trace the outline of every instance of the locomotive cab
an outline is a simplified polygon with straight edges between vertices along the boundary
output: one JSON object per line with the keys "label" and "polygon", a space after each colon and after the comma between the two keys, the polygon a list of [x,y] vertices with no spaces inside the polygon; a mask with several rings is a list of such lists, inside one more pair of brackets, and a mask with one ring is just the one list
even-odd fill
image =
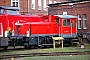
{"label": "locomotive cab", "polygon": [[78,43],[77,30],[77,16],[69,15],[54,15],[60,17],[60,19],[59,24],[60,22],[59,29],[59,36],[64,38],[65,40],[64,39],[64,44],[72,44],[76,43],[77,44]]}
{"label": "locomotive cab", "polygon": [[[16,16],[20,16],[20,12],[18,11],[21,9],[14,7],[4,6],[0,6],[0,47],[5,48],[5,50],[8,46],[9,41],[8,34],[10,32],[13,30],[14,30],[14,23],[16,18],[14,17]],[[14,21],[14,22],[13,23],[13,21]]]}
{"label": "locomotive cab", "polygon": [[[5,36],[5,31],[6,31],[10,28],[12,29],[10,31],[14,30],[14,24],[16,21],[14,20],[16,20],[19,18],[14,16],[20,16],[21,15],[19,11],[20,9],[16,7],[3,6],[0,6],[0,23],[2,24],[3,28],[2,27],[3,31],[3,36]],[[8,32],[9,32],[9,31],[8,30]],[[17,18],[17,19],[16,19],[16,18]]]}

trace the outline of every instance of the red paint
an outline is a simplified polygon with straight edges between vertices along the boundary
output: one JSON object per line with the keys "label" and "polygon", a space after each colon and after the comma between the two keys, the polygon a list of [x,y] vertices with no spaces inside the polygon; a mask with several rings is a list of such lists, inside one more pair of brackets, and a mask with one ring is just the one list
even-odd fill
{"label": "red paint", "polygon": [[[10,33],[13,29],[15,32],[15,34],[26,35],[27,30],[31,33],[29,34],[34,34],[39,35],[40,34],[44,35],[45,34],[49,35],[58,34],[56,35],[61,34],[76,34],[77,31],[76,30],[77,28],[76,27],[77,19],[75,18],[70,18],[70,26],[63,26],[63,18],[57,16],[51,15],[42,16],[34,15],[11,15],[7,13],[5,14],[0,14],[0,23],[2,23],[3,28],[3,32],[5,32],[9,26],[10,28],[11,26],[11,30]],[[60,20],[59,24],[60,22],[59,26],[58,24],[59,23],[55,22],[56,17],[57,18]],[[72,20],[76,21],[73,23],[75,24],[73,29],[72,27]],[[22,24],[18,26],[20,27],[18,28],[17,29],[18,25],[14,25],[17,24],[15,23]],[[7,9],[4,10],[7,12]],[[59,29],[60,26],[60,31]],[[1,35],[1,31],[0,33]],[[18,22],[19,20],[19,23]]]}

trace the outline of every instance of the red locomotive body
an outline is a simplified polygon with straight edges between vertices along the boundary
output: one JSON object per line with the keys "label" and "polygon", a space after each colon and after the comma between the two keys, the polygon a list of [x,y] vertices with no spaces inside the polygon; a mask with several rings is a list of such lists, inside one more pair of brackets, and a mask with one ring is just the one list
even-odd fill
{"label": "red locomotive body", "polygon": [[[67,44],[71,44],[75,41],[73,40],[77,40],[78,42],[77,35],[77,18],[76,16],[68,15],[48,15],[44,16],[32,15],[21,15],[19,11],[20,9],[15,7],[11,7],[1,6],[0,9],[0,41],[1,41],[0,43],[0,47],[5,47],[10,46],[8,45],[15,46],[21,46],[21,45],[25,47],[37,46],[52,45],[53,45],[53,41],[52,37],[61,37],[65,38],[64,44],[65,42],[65,44],[69,43]],[[3,46],[2,42],[3,42],[2,38],[4,38],[4,40],[5,40],[7,44],[4,44]],[[9,45],[8,44],[9,42]]]}

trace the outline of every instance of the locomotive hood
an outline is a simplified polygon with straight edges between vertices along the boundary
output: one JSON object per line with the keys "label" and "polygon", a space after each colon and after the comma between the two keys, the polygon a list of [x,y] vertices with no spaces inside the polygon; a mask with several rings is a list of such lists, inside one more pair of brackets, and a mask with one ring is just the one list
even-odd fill
{"label": "locomotive hood", "polygon": [[24,21],[35,22],[37,22],[44,21],[41,16],[35,15],[21,15]]}

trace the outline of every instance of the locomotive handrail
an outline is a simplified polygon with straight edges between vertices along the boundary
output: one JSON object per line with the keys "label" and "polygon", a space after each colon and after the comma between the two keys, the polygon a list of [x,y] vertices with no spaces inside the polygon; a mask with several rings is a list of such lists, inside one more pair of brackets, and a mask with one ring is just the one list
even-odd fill
{"label": "locomotive handrail", "polygon": [[0,30],[1,28],[0,32],[0,34],[1,32],[0,37],[3,37],[3,30],[2,23],[0,23]]}
{"label": "locomotive handrail", "polygon": [[53,42],[54,48],[55,50],[55,41],[58,40],[59,40],[59,44],[61,39],[62,43],[62,50],[63,48],[63,42],[64,38],[62,37],[53,37]]}

